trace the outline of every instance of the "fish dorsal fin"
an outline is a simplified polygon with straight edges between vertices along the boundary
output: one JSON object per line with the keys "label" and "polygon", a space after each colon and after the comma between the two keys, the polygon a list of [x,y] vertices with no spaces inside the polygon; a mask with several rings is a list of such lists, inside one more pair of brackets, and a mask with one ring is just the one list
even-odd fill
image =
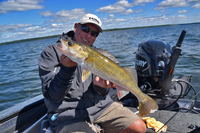
{"label": "fish dorsal fin", "polygon": [[85,69],[83,69],[82,76],[82,82],[86,82],[85,81],[91,74],[91,72],[89,70]]}
{"label": "fish dorsal fin", "polygon": [[94,49],[100,53],[108,58],[114,62],[118,64],[120,63],[118,59],[115,58],[112,54],[105,50],[100,48],[93,47],[93,49]]}
{"label": "fish dorsal fin", "polygon": [[137,72],[134,68],[128,67],[124,67],[124,68],[126,71],[131,77],[133,81],[137,84],[138,84]]}

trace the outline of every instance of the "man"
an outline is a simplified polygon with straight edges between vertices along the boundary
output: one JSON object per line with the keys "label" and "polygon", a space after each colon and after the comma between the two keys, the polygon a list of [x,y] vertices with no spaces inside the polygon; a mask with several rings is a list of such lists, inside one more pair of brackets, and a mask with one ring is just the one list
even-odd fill
{"label": "man", "polygon": [[[135,115],[128,109],[124,107],[120,104],[112,101],[112,100],[108,94],[109,88],[113,88],[115,86],[113,83],[104,80],[97,76],[92,75],[84,82],[82,82],[81,77],[82,72],[83,68],[64,55],[63,55],[55,48],[60,42],[58,42],[47,47],[41,54],[39,61],[39,73],[42,83],[42,90],[44,97],[45,103],[48,109],[48,117],[52,131],[58,133],[78,132],[95,133],[99,133],[104,131],[108,133],[114,133],[121,132],[125,133],[132,132],[146,132],[146,127],[143,121],[139,117]],[[74,24],[74,31],[71,31],[66,34],[62,34],[61,38],[69,37],[76,42],[83,43],[87,45],[92,47],[93,43],[95,42],[96,38],[102,30],[101,26],[102,26],[101,20],[95,15],[91,14],[87,14],[81,18],[79,22]],[[96,126],[97,123],[100,127]]]}

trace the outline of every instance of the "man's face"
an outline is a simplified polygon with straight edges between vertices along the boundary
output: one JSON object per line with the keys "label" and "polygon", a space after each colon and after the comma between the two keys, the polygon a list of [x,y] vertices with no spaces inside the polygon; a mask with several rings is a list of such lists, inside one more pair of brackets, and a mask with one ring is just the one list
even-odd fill
{"label": "man's face", "polygon": [[[87,44],[85,45],[92,46],[96,39],[96,37],[94,37],[91,35],[91,31],[87,33],[83,31],[82,32],[81,25],[77,23],[75,23],[74,30],[75,34],[74,36],[74,40],[80,43]],[[83,24],[87,26],[92,30],[95,31],[99,31],[99,30],[96,25],[89,23],[87,24]]]}

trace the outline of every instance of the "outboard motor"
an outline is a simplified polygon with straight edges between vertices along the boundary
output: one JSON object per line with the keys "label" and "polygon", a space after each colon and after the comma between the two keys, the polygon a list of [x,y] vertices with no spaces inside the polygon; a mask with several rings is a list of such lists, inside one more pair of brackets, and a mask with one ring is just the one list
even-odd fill
{"label": "outboard motor", "polygon": [[162,41],[150,40],[147,41],[139,44],[138,49],[136,55],[136,59],[135,66],[138,76],[138,85],[141,89],[142,91],[156,95],[163,96],[168,96],[173,95],[174,90],[172,81],[174,69],[176,63],[178,59],[181,54],[181,45],[186,33],[187,32],[183,30],[176,45],[177,46],[172,47],[172,50],[170,44],[167,43]]}

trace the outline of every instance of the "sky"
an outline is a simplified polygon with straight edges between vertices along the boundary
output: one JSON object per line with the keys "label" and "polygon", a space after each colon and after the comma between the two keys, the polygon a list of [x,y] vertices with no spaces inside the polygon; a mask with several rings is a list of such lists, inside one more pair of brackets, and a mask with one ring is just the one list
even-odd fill
{"label": "sky", "polygon": [[62,34],[64,32],[68,32],[69,30],[73,30],[74,23],[79,21],[82,16],[88,13],[96,14],[101,20],[103,24],[102,28],[105,29],[122,28],[133,27],[150,26],[157,25],[174,24],[178,24],[200,22],[200,0],[0,0],[0,43],[5,42],[24,39]]}

